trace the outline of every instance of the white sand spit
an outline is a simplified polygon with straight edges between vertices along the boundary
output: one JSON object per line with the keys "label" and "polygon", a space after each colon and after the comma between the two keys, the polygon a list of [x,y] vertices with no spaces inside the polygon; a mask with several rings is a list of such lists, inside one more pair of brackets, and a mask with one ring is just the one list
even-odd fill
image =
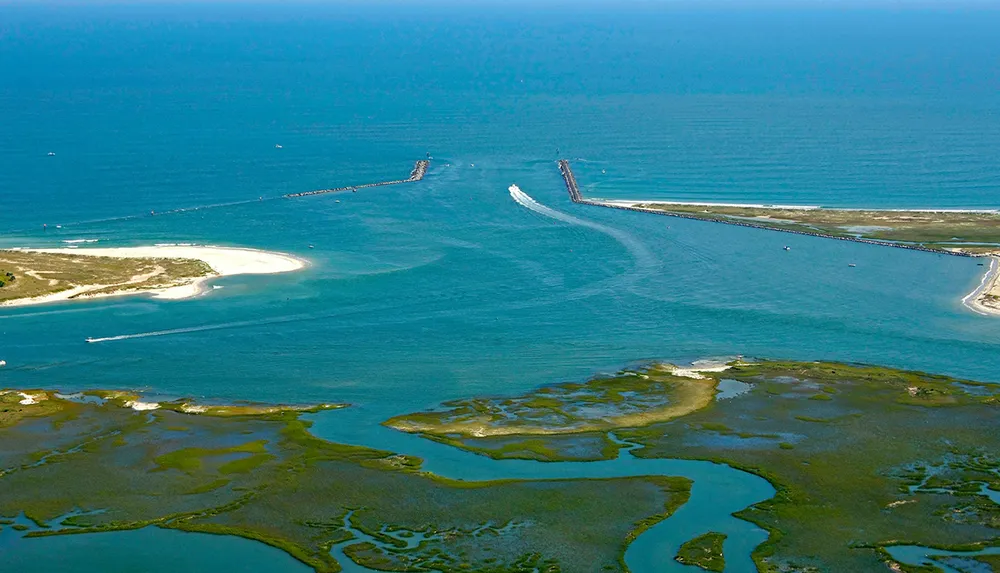
{"label": "white sand spit", "polygon": [[971,310],[981,315],[1000,315],[1000,256],[991,256],[990,264],[977,288],[962,299],[962,303]]}
{"label": "white sand spit", "polygon": [[156,410],[161,406],[157,403],[153,402],[144,402],[136,400],[124,402],[125,407],[130,408],[137,411],[145,411]]}
{"label": "white sand spit", "polygon": [[701,373],[708,372],[721,372],[732,368],[729,364],[721,362],[707,361],[697,361],[688,367],[681,367],[671,364],[662,364],[660,367],[668,371],[673,375],[695,379],[703,379],[707,378]]}
{"label": "white sand spit", "polygon": [[17,392],[22,398],[18,404],[25,405],[33,405],[38,403],[49,398],[44,393],[32,394],[24,392]]}
{"label": "white sand spit", "polygon": [[[49,295],[3,302],[0,306],[19,306],[48,303],[68,300],[73,297],[82,298],[93,298],[143,293],[151,293],[155,298],[175,300],[194,297],[204,292],[206,280],[216,277],[249,274],[275,274],[299,270],[307,266],[308,262],[289,254],[244,248],[192,245],[163,244],[153,246],[110,248],[87,248],[73,249],[65,248],[39,249],[19,248],[19,250],[80,256],[97,256],[121,258],[151,258],[196,259],[204,262],[213,270],[212,274],[179,282],[167,287],[148,289],[128,289],[126,284],[119,292],[103,293],[88,296],[87,292],[101,289],[108,285],[93,285],[79,286]],[[150,277],[136,276],[133,281],[137,283]]]}

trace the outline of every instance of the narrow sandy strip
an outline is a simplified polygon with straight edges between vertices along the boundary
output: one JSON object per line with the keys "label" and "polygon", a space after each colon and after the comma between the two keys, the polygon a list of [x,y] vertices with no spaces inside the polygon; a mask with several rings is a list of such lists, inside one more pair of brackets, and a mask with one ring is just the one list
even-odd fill
{"label": "narrow sandy strip", "polygon": [[591,198],[587,197],[588,201],[599,204],[639,208],[643,205],[667,205],[747,208],[781,210],[799,210],[804,211],[813,210],[836,211],[872,211],[896,213],[947,213],[1000,214],[1000,210],[994,209],[941,209],[927,208],[923,209],[915,208],[909,209],[859,208],[826,207],[814,205],[755,204],[751,203],[692,202],[686,202],[670,200],[634,200]]}
{"label": "narrow sandy strip", "polygon": [[620,206],[638,208],[642,205],[673,205],[694,206],[717,207],[737,207],[766,209],[809,210],[823,209],[819,206],[803,205],[785,205],[763,204],[735,203],[691,202],[687,202],[659,200],[625,200],[593,198],[588,197],[587,200],[596,203],[608,205]]}
{"label": "narrow sandy strip", "polygon": [[963,298],[962,302],[966,307],[975,312],[982,315],[1000,315],[1000,307],[994,306],[987,306],[984,302],[986,295],[1000,296],[1000,257],[992,256],[989,268],[984,275],[979,286],[973,291]]}
{"label": "narrow sandy strip", "polygon": [[[669,207],[670,205],[716,207],[736,207],[777,210],[797,210],[804,211],[815,210],[836,211],[877,211],[873,209],[843,208],[826,208],[817,206],[773,205],[758,204],[661,201],[654,200],[646,201],[595,199],[587,199],[589,203],[612,207],[624,207],[652,213],[663,212],[659,209],[651,208],[650,205]],[[1000,303],[986,303],[986,296],[1000,297],[1000,258],[993,254],[990,267],[980,284],[974,291],[963,298],[962,303],[972,311],[982,315],[1000,315]],[[998,214],[1000,211],[993,209],[876,209],[881,212],[906,213],[963,213]],[[823,237],[828,236],[820,233],[801,232],[801,234]],[[742,218],[730,215],[721,215],[733,219]],[[859,239],[859,242],[874,242]],[[765,227],[760,227],[772,230],[781,230]],[[766,218],[762,216],[757,219]],[[911,247],[923,250],[918,247]]]}
{"label": "narrow sandy strip", "polygon": [[[121,258],[150,258],[195,259],[204,262],[213,270],[213,274],[191,279],[185,282],[163,288],[123,290],[116,292],[87,295],[87,290],[96,290],[106,285],[93,285],[79,286],[49,295],[3,302],[0,306],[22,306],[64,301],[73,298],[100,298],[145,293],[153,294],[154,298],[177,300],[196,296],[205,291],[205,283],[211,278],[246,274],[275,274],[299,270],[307,266],[308,261],[283,253],[244,248],[190,245],[157,245],[155,246],[111,248],[89,248],[19,249],[26,251],[83,256],[97,256]],[[133,279],[143,279],[148,277],[138,276]]]}

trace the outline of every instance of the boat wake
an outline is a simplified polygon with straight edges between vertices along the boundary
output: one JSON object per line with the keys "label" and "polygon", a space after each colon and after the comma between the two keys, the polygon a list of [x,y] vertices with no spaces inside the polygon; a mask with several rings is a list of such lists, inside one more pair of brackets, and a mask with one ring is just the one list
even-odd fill
{"label": "boat wake", "polygon": [[274,319],[252,320],[214,324],[163,330],[95,338],[91,337],[84,340],[89,343],[100,343],[154,337],[193,333],[217,330],[231,329],[280,323],[314,319],[319,317],[312,315],[293,315]]}
{"label": "boat wake", "polygon": [[215,325],[209,325],[147,332],[86,339],[87,343],[98,343],[152,337],[173,335],[198,332],[210,330],[217,330],[229,328],[235,328],[252,324],[256,324],[257,321],[248,321],[240,323],[230,323]]}
{"label": "boat wake", "polygon": [[647,247],[633,236],[620,230],[590,221],[578,218],[551,208],[540,203],[520,189],[517,185],[513,184],[508,188],[510,195],[514,201],[532,211],[547,217],[569,224],[589,228],[610,236],[626,248],[635,261],[638,271],[645,273],[651,270],[657,266],[657,260]]}

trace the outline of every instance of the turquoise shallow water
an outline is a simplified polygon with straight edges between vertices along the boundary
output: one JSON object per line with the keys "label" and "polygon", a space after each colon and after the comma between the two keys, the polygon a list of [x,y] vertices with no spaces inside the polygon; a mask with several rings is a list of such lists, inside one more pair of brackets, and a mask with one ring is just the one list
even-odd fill
{"label": "turquoise shallow water", "polygon": [[[959,302],[981,279],[976,261],[571,205],[553,160],[569,156],[588,196],[891,207],[996,207],[1000,137],[997,13],[989,11],[733,11],[582,8],[564,16],[539,7],[515,12],[433,5],[420,12],[410,7],[246,9],[220,7],[0,8],[0,214],[0,246],[57,246],[68,240],[99,239],[99,246],[184,242],[247,246],[288,252],[310,259],[310,269],[292,275],[224,278],[210,295],[181,303],[131,298],[0,311],[0,387],[143,388],[159,395],[270,401],[345,401],[356,405],[365,425],[461,396],[515,393],[550,382],[583,378],[636,361],[734,355],[862,361],[997,381],[1000,321],[971,314]],[[291,201],[275,198],[285,193],[403,176],[428,151],[435,159],[423,183]],[[529,210],[512,199],[506,188],[515,182],[556,217]],[[386,448],[395,438],[374,429],[350,439]],[[150,217],[148,212],[236,202],[246,203]],[[85,337],[148,335],[93,345]],[[444,474],[459,466],[435,449]],[[344,437],[336,413],[326,435]],[[521,472],[507,464],[482,476]],[[412,453],[428,447],[409,441],[398,446]]]}

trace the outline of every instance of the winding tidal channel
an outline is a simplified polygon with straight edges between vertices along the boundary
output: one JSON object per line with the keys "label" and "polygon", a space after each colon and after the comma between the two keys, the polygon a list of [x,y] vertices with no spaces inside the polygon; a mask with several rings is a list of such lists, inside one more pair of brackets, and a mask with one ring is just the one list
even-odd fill
{"label": "winding tidal channel", "polygon": [[[497,460],[380,426],[371,419],[373,412],[362,406],[308,416],[314,423],[312,433],[327,440],[388,450],[422,458],[424,470],[452,479],[472,481],[511,479],[567,479],[612,478],[653,475],[682,476],[694,481],[690,499],[671,516],[640,535],[626,551],[626,562],[632,573],[669,573],[691,571],[690,567],[672,560],[682,542],[714,530],[728,535],[725,546],[727,572],[750,573],[757,571],[750,556],[754,547],[767,540],[767,532],[753,524],[734,517],[733,513],[774,496],[775,489],[763,478],[725,465],[704,461],[669,459],[641,459],[628,452],[636,446],[625,443],[618,459],[593,462],[541,462],[525,460]],[[347,573],[374,571],[355,564],[344,555],[336,555]]]}

